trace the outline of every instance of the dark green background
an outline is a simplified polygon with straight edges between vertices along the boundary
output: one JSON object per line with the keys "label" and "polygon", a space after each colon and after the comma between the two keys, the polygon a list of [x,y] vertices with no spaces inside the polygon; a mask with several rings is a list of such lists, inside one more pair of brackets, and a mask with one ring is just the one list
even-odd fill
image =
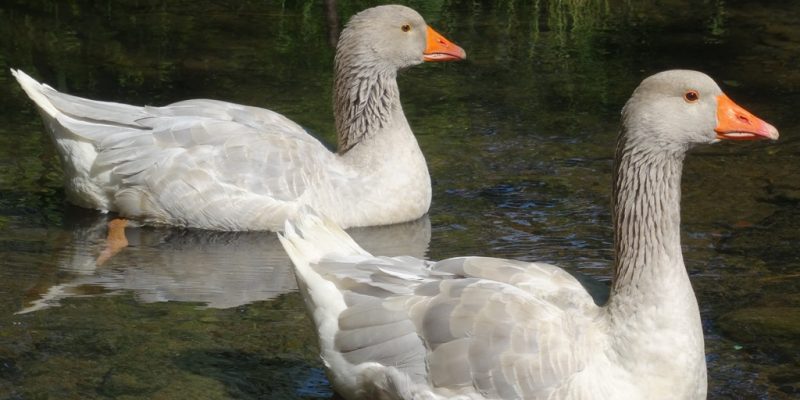
{"label": "dark green background", "polygon": [[[668,68],[696,68],[711,74],[735,101],[778,127],[782,135],[780,143],[722,144],[697,150],[689,157],[684,176],[683,219],[685,259],[700,302],[705,326],[711,399],[789,399],[800,394],[800,259],[798,252],[800,213],[800,143],[797,139],[800,74],[800,2],[696,0],[476,1],[409,1],[438,31],[467,50],[467,62],[419,66],[400,74],[404,109],[426,155],[434,184],[429,258],[476,254],[548,261],[608,280],[611,251],[609,200],[611,161],[621,106],[641,78]],[[273,109],[295,120],[329,143],[334,139],[330,95],[333,51],[327,17],[334,13],[340,22],[376,1],[340,1],[332,8],[319,1],[40,1],[4,0],[0,5],[0,399],[271,399],[329,397],[316,352],[316,344],[297,292],[228,309],[204,308],[201,293],[196,302],[143,302],[144,286],[112,291],[141,268],[177,268],[150,261],[174,235],[220,246],[238,238],[208,239],[207,233],[147,228],[138,233],[161,238],[136,244],[96,271],[70,267],[71,256],[95,252],[104,235],[87,228],[103,217],[65,204],[58,159],[33,106],[6,71],[17,67],[59,89],[79,96],[137,104],[160,105],[187,98],[215,98]],[[15,316],[55,285],[78,279],[91,280],[51,308]],[[273,233],[261,236],[274,247]]]}

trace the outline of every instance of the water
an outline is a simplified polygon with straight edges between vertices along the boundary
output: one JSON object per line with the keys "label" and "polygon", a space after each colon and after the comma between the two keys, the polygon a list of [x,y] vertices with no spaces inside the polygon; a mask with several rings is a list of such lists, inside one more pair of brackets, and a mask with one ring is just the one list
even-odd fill
{"label": "water", "polygon": [[[713,75],[734,100],[778,127],[783,135],[779,143],[723,144],[696,150],[687,160],[683,186],[683,252],[700,304],[705,329],[711,399],[795,399],[800,391],[800,260],[796,247],[800,215],[800,142],[797,138],[800,75],[795,68],[800,42],[800,5],[776,1],[481,1],[409,1],[438,30],[468,51],[468,62],[418,66],[401,74],[400,83],[406,114],[428,159],[434,184],[434,200],[429,219],[401,226],[358,230],[354,235],[375,253],[425,255],[431,258],[476,254],[553,262],[608,282],[611,256],[609,196],[612,155],[621,105],[641,79],[654,72],[675,67],[699,69]],[[128,229],[130,246],[101,266],[93,263],[103,246],[106,216],[65,203],[59,161],[32,105],[6,71],[18,67],[61,90],[96,99],[158,105],[188,98],[215,98],[276,109],[332,143],[331,88],[332,51],[325,5],[321,2],[243,2],[85,1],[7,1],[0,4],[0,302],[0,399],[225,399],[328,398],[331,394],[316,354],[316,343],[285,259],[272,233],[218,233],[148,227]],[[373,1],[339,1],[337,16],[341,22]]]}

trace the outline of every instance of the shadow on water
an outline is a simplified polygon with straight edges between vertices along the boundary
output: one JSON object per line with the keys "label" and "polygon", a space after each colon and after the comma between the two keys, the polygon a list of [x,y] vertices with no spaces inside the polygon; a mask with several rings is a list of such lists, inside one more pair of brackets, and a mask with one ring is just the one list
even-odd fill
{"label": "shadow on water", "polygon": [[310,398],[330,398],[333,393],[322,369],[310,366],[303,360],[281,359],[265,359],[242,352],[235,352],[194,350],[176,357],[175,363],[179,367],[197,375],[209,377],[216,381],[224,383],[231,398],[288,398],[299,395]]}
{"label": "shadow on water", "polygon": [[[450,65],[426,65],[405,70],[399,78],[405,112],[429,163],[434,190],[430,220],[405,234],[389,229],[354,231],[364,246],[371,239],[390,247],[371,249],[380,254],[411,254],[435,258],[475,254],[551,262],[605,283],[610,279],[611,239],[609,204],[613,149],[621,106],[644,75],[667,68],[693,68],[709,72],[737,102],[779,127],[783,139],[774,145],[713,146],[688,157],[683,180],[683,253],[702,310],[709,370],[710,399],[796,399],[800,390],[800,366],[797,229],[800,224],[800,142],[794,133],[800,126],[800,76],[795,67],[800,46],[800,4],[771,1],[480,0],[400,1],[419,10],[435,28],[467,50],[469,61]],[[331,83],[333,28],[376,0],[332,1],[84,1],[8,0],[0,4],[0,123],[0,399],[193,398],[314,398],[328,396],[314,338],[284,256],[271,233],[231,234],[147,227],[127,229],[131,245],[101,267],[94,265],[105,235],[106,216],[64,204],[60,163],[33,107],[5,70],[19,68],[63,91],[95,99],[155,105],[191,98],[214,98],[274,109],[332,142]],[[14,314],[32,306],[36,312]]]}
{"label": "shadow on water", "polygon": [[[739,348],[758,352],[770,362],[765,368],[769,381],[785,393],[798,395],[798,352],[800,346],[800,254],[797,249],[797,228],[800,224],[800,198],[795,190],[793,194],[783,192],[768,201],[781,205],[779,210],[756,226],[743,227],[735,234],[721,240],[719,252],[737,257],[747,256],[760,260],[764,264],[742,270],[740,274],[751,283],[749,292],[734,288],[729,289],[729,293],[742,292],[742,297],[730,300],[729,310],[719,317],[719,327],[722,333],[736,342]],[[767,249],[761,245],[766,237],[770,244]]]}

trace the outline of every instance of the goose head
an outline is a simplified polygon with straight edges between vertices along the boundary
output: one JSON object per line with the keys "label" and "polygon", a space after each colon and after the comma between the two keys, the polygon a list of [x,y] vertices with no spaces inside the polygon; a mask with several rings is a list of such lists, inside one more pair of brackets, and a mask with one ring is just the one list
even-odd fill
{"label": "goose head", "polygon": [[777,140],[779,135],[777,129],[733,102],[710,77],[700,72],[687,70],[671,70],[656,74],[645,79],[635,90],[623,110],[623,123],[626,140],[630,143],[647,143],[661,147],[686,149],[695,144],[716,142],[722,140],[751,140],[766,139]]}
{"label": "goose head", "polygon": [[465,59],[466,55],[462,48],[452,43],[426,24],[423,18],[415,11],[407,7],[396,5],[386,5],[367,9],[353,16],[341,34],[337,50],[337,62],[356,63],[386,70],[396,70],[419,64],[425,61],[449,61]]}

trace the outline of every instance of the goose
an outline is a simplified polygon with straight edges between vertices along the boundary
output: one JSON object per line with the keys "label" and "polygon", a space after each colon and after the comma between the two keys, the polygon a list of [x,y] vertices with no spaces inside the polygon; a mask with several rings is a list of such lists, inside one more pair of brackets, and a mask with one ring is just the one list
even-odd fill
{"label": "goose", "polygon": [[680,241],[680,186],[682,165],[686,151],[698,144],[729,140],[778,139],[778,130],[734,103],[709,76],[696,71],[671,70],[648,77],[637,87],[623,109],[621,131],[617,144],[613,184],[614,262],[609,301],[600,307],[572,275],[553,265],[483,257],[458,257],[435,262],[409,257],[375,257],[366,252],[331,220],[310,209],[287,223],[279,237],[295,267],[296,280],[319,338],[321,357],[334,389],[346,399],[705,399],[707,388],[703,335],[698,306],[682,257]]}
{"label": "goose", "polygon": [[427,61],[433,62],[463,60],[466,52],[432,29],[417,12],[404,6],[388,5],[367,9],[353,16],[341,33],[335,56],[334,105],[338,150],[335,154],[290,119],[266,109],[207,99],[186,100],[162,107],[141,107],[86,99],[62,93],[36,81],[20,70],[10,70],[24,90],[36,104],[57,148],[64,171],[67,198],[78,206],[112,212],[144,224],[167,225],[226,231],[276,230],[303,205],[315,208],[343,227],[385,225],[418,219],[428,211],[431,201],[431,184],[426,162],[402,110],[396,77],[399,70]]}

